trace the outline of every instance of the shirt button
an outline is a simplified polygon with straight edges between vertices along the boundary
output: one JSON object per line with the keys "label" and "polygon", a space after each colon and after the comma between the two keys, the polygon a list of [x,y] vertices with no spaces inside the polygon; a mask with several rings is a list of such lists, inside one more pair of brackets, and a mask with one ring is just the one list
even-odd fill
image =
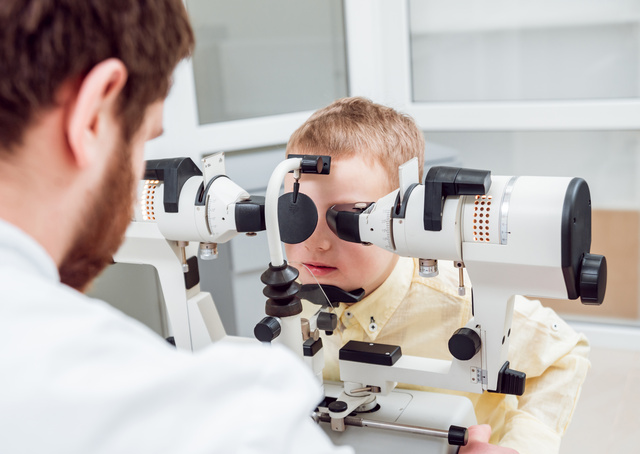
{"label": "shirt button", "polygon": [[378,327],[376,323],[374,322],[373,322],[369,324],[369,329],[372,333],[373,332],[377,331]]}
{"label": "shirt button", "polygon": [[348,319],[352,318],[353,316],[352,312],[348,311],[346,311],[345,314]]}

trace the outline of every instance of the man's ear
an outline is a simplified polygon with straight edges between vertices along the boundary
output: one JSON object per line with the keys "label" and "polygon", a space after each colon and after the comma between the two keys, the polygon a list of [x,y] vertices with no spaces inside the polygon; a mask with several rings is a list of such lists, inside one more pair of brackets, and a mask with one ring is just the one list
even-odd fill
{"label": "man's ear", "polygon": [[120,60],[112,58],[101,62],[91,69],[81,82],[75,101],[71,106],[68,115],[66,125],[66,133],[72,157],[78,167],[83,168],[90,164],[98,151],[106,133],[111,134],[112,132],[104,131],[105,127],[114,123],[117,105],[117,99],[126,82],[128,73],[126,68]]}

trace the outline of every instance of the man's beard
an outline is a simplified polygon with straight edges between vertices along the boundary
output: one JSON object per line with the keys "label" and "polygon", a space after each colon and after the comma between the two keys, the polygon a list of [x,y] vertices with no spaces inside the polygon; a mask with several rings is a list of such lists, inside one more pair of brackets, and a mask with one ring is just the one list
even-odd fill
{"label": "man's beard", "polygon": [[108,164],[102,184],[99,188],[99,192],[85,209],[82,219],[85,223],[78,227],[75,241],[59,267],[61,282],[79,291],[84,291],[100,272],[113,261],[112,257],[121,244],[126,230],[132,218],[134,190],[136,181],[132,166],[132,147],[122,139],[111,160]]}

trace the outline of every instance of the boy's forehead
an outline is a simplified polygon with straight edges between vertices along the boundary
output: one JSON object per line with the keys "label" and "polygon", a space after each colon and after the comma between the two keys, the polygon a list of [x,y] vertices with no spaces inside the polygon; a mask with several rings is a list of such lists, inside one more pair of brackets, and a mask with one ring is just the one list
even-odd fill
{"label": "boy's forehead", "polygon": [[334,151],[323,150],[322,147],[313,149],[307,149],[304,147],[292,146],[287,148],[287,156],[291,154],[307,155],[311,154],[318,155],[326,155],[330,157],[332,167],[336,165],[354,170],[373,171],[377,171],[382,170],[387,176],[390,181],[397,175],[399,165],[392,159],[384,159],[380,157],[380,153],[372,151],[366,146],[355,149],[349,149]]}
{"label": "boy's forehead", "polygon": [[[371,157],[355,154],[348,156],[331,156],[331,167],[329,175],[303,174],[300,180],[302,192],[307,192],[314,188],[309,195],[315,200],[321,199],[328,200],[333,203],[347,203],[357,201],[374,201],[395,189],[389,170],[378,160]],[[289,173],[285,179],[286,191],[292,190],[293,174]]]}
{"label": "boy's forehead", "polygon": [[381,163],[379,160],[356,155],[346,158],[332,159],[332,168],[338,177],[366,181],[368,182],[375,181],[376,185],[383,185],[386,187],[390,184],[391,176],[389,168]]}
{"label": "boy's forehead", "polygon": [[355,156],[347,158],[332,159],[330,176],[314,175],[314,180],[321,185],[326,196],[335,199],[334,202],[374,201],[390,192],[392,188],[386,171],[381,164],[376,161],[367,162]]}

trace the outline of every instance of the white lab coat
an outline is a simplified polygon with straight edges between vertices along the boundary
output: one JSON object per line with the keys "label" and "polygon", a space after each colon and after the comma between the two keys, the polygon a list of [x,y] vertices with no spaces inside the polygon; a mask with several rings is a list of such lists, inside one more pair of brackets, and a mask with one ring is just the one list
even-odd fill
{"label": "white lab coat", "polygon": [[352,453],[350,448],[335,448],[309,415],[321,397],[319,385],[300,360],[283,348],[254,345],[240,345],[221,342],[197,354],[178,351],[150,330],[101,301],[92,299],[61,284],[55,264],[41,246],[17,228],[0,219],[0,452],[8,454],[23,453],[279,453]]}

